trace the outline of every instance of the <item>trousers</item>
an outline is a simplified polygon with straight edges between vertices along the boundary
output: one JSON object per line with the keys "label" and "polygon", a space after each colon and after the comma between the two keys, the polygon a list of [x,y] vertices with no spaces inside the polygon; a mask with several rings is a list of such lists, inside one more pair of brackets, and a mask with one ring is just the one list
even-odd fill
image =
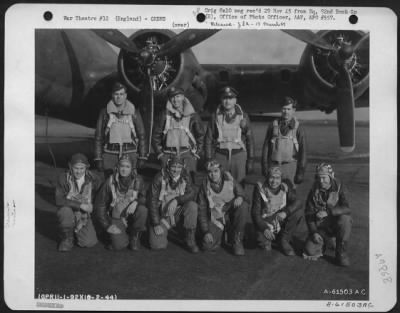
{"label": "trousers", "polygon": [[[300,222],[300,221],[303,216],[303,211],[298,209],[291,214],[287,216],[287,217],[281,224],[281,229],[279,233],[277,234],[280,236],[281,240],[285,240],[290,241],[294,232],[296,231],[297,226]],[[268,242],[268,239],[264,236],[263,231],[262,231],[258,229],[257,232],[257,244],[262,247],[263,246]]]}
{"label": "trousers", "polygon": [[[240,207],[236,208],[233,205],[233,201],[225,214],[229,218],[231,231],[237,233],[239,232],[244,233],[249,209],[249,205],[243,201]],[[217,226],[210,220],[208,225],[209,227],[209,233],[211,233],[214,239],[212,243],[208,243],[203,240],[202,246],[204,250],[213,250],[217,248],[221,245],[222,240],[223,230]]]}
{"label": "trousers", "polygon": [[[177,211],[174,216],[177,223],[183,217],[183,225],[185,229],[196,229],[198,212],[198,206],[196,202],[192,201],[187,201],[179,210],[179,207]],[[159,224],[163,227],[163,233],[159,235],[156,235],[153,227],[149,227],[149,241],[151,249],[165,249],[169,243],[167,238],[168,234],[168,230],[167,226],[163,223]],[[169,216],[166,221],[171,225]]]}
{"label": "trousers", "polygon": [[[78,231],[74,232],[77,243],[78,246],[83,247],[92,247],[97,244],[97,239],[96,232],[91,219],[90,216],[88,216],[86,225],[79,229]],[[72,208],[67,206],[63,206],[58,209],[57,213],[57,217],[60,229],[72,229],[76,227],[78,222],[79,222],[76,218],[75,213]]]}
{"label": "trousers", "polygon": [[336,237],[336,242],[345,242],[349,241],[351,233],[352,223],[352,219],[350,215],[342,215],[338,216],[329,216],[319,223],[317,223],[318,233],[323,237],[323,242],[319,243],[315,243],[312,239],[312,235],[306,240],[305,248],[307,255],[313,256],[318,254],[319,256],[323,248],[324,244],[332,237]]}
{"label": "trousers", "polygon": [[231,156],[231,160],[229,163],[229,155],[227,154],[216,151],[215,156],[216,160],[222,165],[224,169],[229,171],[236,180],[237,182],[241,183],[242,181],[246,176],[246,170],[247,152],[243,150],[242,151],[234,153],[233,152]]}
{"label": "trousers", "polygon": [[116,226],[121,230],[121,234],[109,234],[110,236],[112,248],[115,250],[120,250],[126,248],[129,244],[130,240],[130,236],[135,232],[141,232],[146,230],[146,223],[148,214],[148,210],[146,206],[139,204],[136,209],[134,214],[128,216],[127,221],[127,226],[122,219],[112,219],[111,223]]}

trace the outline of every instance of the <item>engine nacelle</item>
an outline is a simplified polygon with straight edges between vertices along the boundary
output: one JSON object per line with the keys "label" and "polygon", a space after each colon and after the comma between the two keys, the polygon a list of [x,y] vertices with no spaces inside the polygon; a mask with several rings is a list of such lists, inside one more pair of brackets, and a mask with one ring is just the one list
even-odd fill
{"label": "engine nacelle", "polygon": [[[201,111],[207,98],[207,89],[205,84],[203,75],[204,71],[199,64],[191,50],[189,49],[180,54],[153,59],[154,54],[152,52],[158,51],[163,44],[167,42],[177,34],[169,30],[160,30],[141,30],[131,35],[128,39],[132,40],[140,51],[142,60],[148,58],[148,61],[151,66],[152,87],[154,92],[155,108],[165,105],[167,98],[167,91],[173,86],[179,86],[185,90],[185,95],[191,102],[197,111]],[[127,51],[121,50],[118,59],[118,70],[122,79],[131,91],[138,96],[143,89],[145,78],[146,67],[138,61],[137,56],[133,55]]]}
{"label": "engine nacelle", "polygon": [[[335,109],[337,105],[335,101],[337,94],[337,89],[338,67],[337,59],[332,51],[327,51],[308,45],[302,55],[300,62],[300,73],[304,80],[304,94],[306,101],[313,107],[329,113]],[[349,59],[349,70],[353,85],[354,98],[356,99],[362,95],[369,87],[369,47],[355,51]],[[339,47],[340,43],[344,42],[353,46],[362,38],[365,33],[361,31],[335,30],[324,30],[317,33],[318,36],[324,38],[328,43],[334,47]]]}

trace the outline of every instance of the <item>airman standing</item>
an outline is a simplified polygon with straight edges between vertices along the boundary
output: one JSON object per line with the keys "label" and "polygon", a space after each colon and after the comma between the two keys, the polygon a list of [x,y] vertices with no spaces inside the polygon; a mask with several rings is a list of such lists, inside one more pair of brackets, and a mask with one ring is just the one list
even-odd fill
{"label": "airman standing", "polygon": [[288,179],[295,184],[301,184],[304,179],[304,175],[306,164],[306,151],[305,134],[297,119],[294,115],[297,102],[290,97],[285,97],[282,103],[281,112],[281,119],[272,121],[274,122],[268,127],[263,147],[262,158],[262,170],[264,175],[267,176],[268,168],[272,166],[280,166],[283,179]]}
{"label": "airman standing", "polygon": [[95,163],[97,168],[101,171],[105,170],[107,176],[111,174],[120,157],[124,154],[128,154],[135,163],[134,168],[141,168],[144,164],[147,158],[148,153],[147,148],[145,130],[140,112],[135,107],[127,98],[127,87],[117,81],[112,88],[112,98],[108,103],[106,108],[102,109],[98,117],[95,135]]}
{"label": "airman standing", "polygon": [[165,168],[168,161],[171,156],[178,155],[185,161],[186,169],[194,180],[194,175],[197,169],[197,161],[203,153],[203,144],[205,132],[200,116],[195,111],[189,100],[184,95],[184,90],[179,87],[171,87],[168,93],[168,100],[166,106],[166,110],[160,114],[153,128],[152,145],[157,157],[160,161],[163,168]]}
{"label": "airman standing", "polygon": [[231,173],[235,180],[241,183],[245,176],[253,171],[254,147],[254,140],[249,118],[237,102],[238,93],[234,88],[226,86],[222,89],[220,95],[220,104],[216,111],[211,117],[207,131],[205,141],[205,147],[206,159],[210,160],[214,158],[227,170]]}

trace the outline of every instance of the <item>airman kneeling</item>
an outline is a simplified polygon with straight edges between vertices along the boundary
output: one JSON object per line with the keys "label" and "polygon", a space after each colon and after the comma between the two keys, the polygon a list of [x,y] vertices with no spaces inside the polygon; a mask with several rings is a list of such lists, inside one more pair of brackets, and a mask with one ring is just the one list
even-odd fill
{"label": "airman kneeling", "polygon": [[[336,260],[340,266],[350,266],[350,259],[347,253],[347,245],[350,238],[352,223],[351,213],[345,192],[345,188],[337,178],[335,178],[333,168],[328,164],[322,163],[317,166],[314,184],[308,196],[305,211],[306,220],[309,230],[309,237],[305,245],[303,257],[310,259],[317,259],[324,254],[324,251],[328,245],[335,246],[336,254]],[[331,237],[337,237],[335,245]]]}
{"label": "airman kneeling", "polygon": [[192,186],[190,175],[186,172],[184,159],[177,155],[170,157],[165,167],[154,177],[149,194],[150,222],[151,226],[149,230],[149,241],[151,249],[166,249],[168,242],[167,236],[170,228],[175,227],[183,216],[183,226],[185,230],[185,239],[188,249],[193,253],[199,252],[195,237],[197,223],[198,209],[197,203],[194,202],[195,192]]}
{"label": "airman kneeling", "polygon": [[207,176],[204,180],[200,188],[198,197],[199,209],[199,223],[204,235],[203,242],[203,248],[207,251],[214,251],[218,249],[221,244],[223,232],[225,227],[225,219],[229,216],[233,232],[233,251],[234,255],[240,256],[245,254],[243,243],[244,232],[246,223],[249,206],[245,199],[245,195],[243,190],[239,183],[235,180],[229,172],[223,172],[221,164],[215,160],[211,160],[206,164],[207,170]]}
{"label": "airman kneeling", "polygon": [[295,252],[290,243],[294,232],[302,217],[302,212],[300,203],[296,198],[296,192],[289,180],[282,181],[282,173],[280,167],[274,166],[268,169],[266,181],[263,183],[259,182],[254,190],[252,210],[252,218],[257,230],[257,240],[259,246],[269,252],[272,248],[272,241],[279,238],[279,244],[283,253],[288,256],[294,256]]}
{"label": "airman kneeling", "polygon": [[142,177],[138,175],[134,167],[136,163],[129,155],[123,154],[118,161],[117,166],[113,174],[106,180],[98,194],[95,204],[96,213],[99,223],[109,235],[112,243],[107,248],[114,250],[120,250],[128,247],[134,251],[139,250],[141,234],[146,230],[146,223],[148,214],[148,210],[145,204],[146,201],[144,183]]}

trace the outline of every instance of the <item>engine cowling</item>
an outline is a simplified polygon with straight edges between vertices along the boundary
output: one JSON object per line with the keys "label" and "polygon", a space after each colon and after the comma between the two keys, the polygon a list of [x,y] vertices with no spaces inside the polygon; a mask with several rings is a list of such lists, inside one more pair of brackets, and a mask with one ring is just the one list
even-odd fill
{"label": "engine cowling", "polygon": [[154,95],[155,107],[165,104],[167,97],[167,92],[173,86],[178,86],[184,89],[186,97],[190,100],[197,110],[201,110],[207,98],[207,89],[204,82],[203,71],[192,51],[188,49],[179,54],[173,55],[167,55],[160,57],[154,57],[159,48],[177,34],[169,30],[140,30],[130,36],[129,40],[133,41],[139,50],[139,55],[135,55],[126,50],[121,49],[118,59],[118,70],[122,80],[134,94],[140,94],[144,86],[146,74],[145,75],[146,68],[143,64],[143,60],[150,65],[152,84]]}
{"label": "engine cowling", "polygon": [[[304,95],[307,101],[311,106],[327,113],[332,112],[337,106],[336,100],[337,96],[337,88],[339,73],[339,64],[337,56],[334,52],[325,50],[308,45],[302,55],[300,62],[300,71],[304,80]],[[365,47],[356,51],[349,55],[348,65],[350,76],[352,80],[354,99],[359,97],[369,88],[369,47]],[[343,43],[351,47],[355,45],[366,33],[359,31],[336,30],[326,30],[317,32],[318,36],[323,38],[329,44],[334,47],[344,46]]]}

